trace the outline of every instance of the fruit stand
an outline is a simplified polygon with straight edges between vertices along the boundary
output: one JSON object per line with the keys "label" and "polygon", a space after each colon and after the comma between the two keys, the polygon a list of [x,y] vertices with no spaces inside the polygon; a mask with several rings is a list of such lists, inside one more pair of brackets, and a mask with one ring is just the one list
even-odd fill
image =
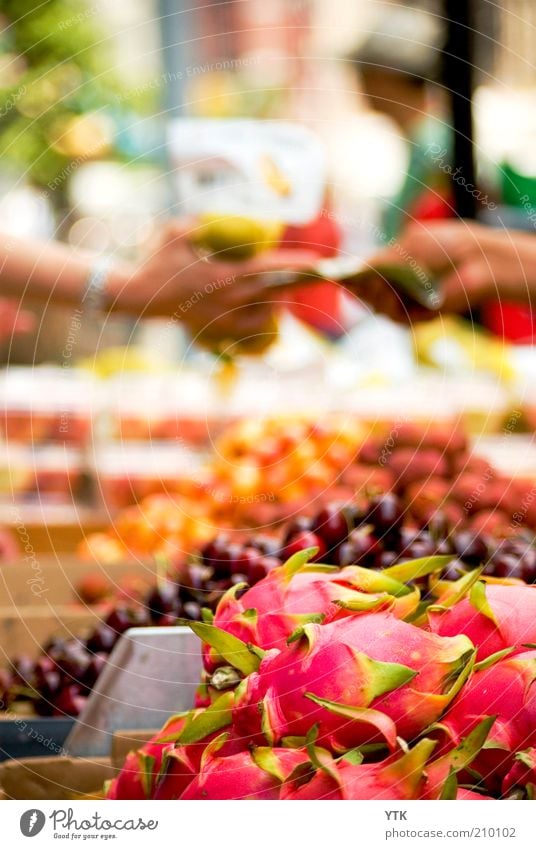
{"label": "fruit stand", "polygon": [[[1,14],[0,107],[0,797],[9,813],[23,800],[36,800],[16,825],[24,837],[38,835],[48,802],[87,803],[121,815],[123,803],[141,802],[140,815],[157,801],[328,800],[395,802],[403,820],[406,802],[490,801],[504,814],[504,801],[536,801],[536,313],[534,105],[536,86],[529,47],[536,20],[527,2],[500,4],[378,0],[274,2],[181,3],[170,0],[91,6],[84,0],[6,2]],[[99,834],[97,813],[81,827],[53,837],[111,839],[119,834]]]}
{"label": "fruit stand", "polygon": [[[534,477],[529,441],[522,435],[469,438],[464,424],[399,420],[370,423],[358,416],[331,415],[321,421],[296,418],[237,421],[219,433],[215,454],[173,490],[134,496],[137,503],[106,512],[96,534],[89,524],[76,556],[35,554],[3,568],[0,608],[5,659],[0,679],[5,729],[28,723],[34,734],[10,753],[22,757],[60,747],[122,634],[131,628],[189,623],[206,647],[194,712],[169,721],[158,735],[129,757],[108,791],[110,798],[230,798],[239,791],[225,780],[226,768],[245,776],[241,794],[261,798],[383,798],[522,798],[531,792],[530,704],[520,690],[513,730],[505,731],[510,703],[501,703],[502,683],[490,704],[480,704],[473,724],[465,720],[465,702],[478,704],[480,690],[504,679],[510,695],[532,668],[532,604],[536,574]],[[300,683],[298,704],[287,703],[285,675],[303,676],[312,662],[310,683]],[[249,700],[266,710],[265,720],[256,720]],[[197,519],[179,519],[197,505]],[[500,715],[494,726],[487,711]],[[340,684],[331,671],[341,668]],[[400,749],[400,737],[413,745]],[[508,732],[508,755],[502,744]]]}

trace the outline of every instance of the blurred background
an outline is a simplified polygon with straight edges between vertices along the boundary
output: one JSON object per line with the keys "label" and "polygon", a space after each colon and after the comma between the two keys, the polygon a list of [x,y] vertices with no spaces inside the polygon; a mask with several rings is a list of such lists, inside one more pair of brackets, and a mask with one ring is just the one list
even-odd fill
{"label": "blurred background", "polygon": [[[283,222],[282,244],[311,246],[321,257],[343,252],[362,258],[401,233],[407,221],[476,216],[492,225],[533,229],[536,216],[536,71],[534,64],[536,8],[531,0],[453,2],[449,0],[393,2],[382,0],[189,0],[143,0],[125,4],[81,0],[0,0],[0,228],[12,234],[58,239],[103,256],[134,258],[162,219],[191,211],[182,192],[184,119],[212,119],[202,138],[217,145],[225,120],[268,119],[293,122],[311,131],[326,163],[307,178],[319,186],[321,202],[308,221]],[[403,329],[374,314],[328,283],[312,292],[304,289],[281,317],[279,342],[262,356],[240,360],[229,383],[215,357],[193,346],[178,322],[107,320],[105,327],[86,324],[77,336],[75,358],[62,355],[72,312],[55,307],[39,313],[36,331],[6,342],[1,349],[0,399],[4,413],[0,449],[0,482],[4,502],[104,504],[111,513],[193,475],[225,425],[243,417],[351,411],[365,420],[390,420],[401,413],[444,420],[462,415],[475,434],[498,432],[516,409],[515,428],[533,429],[536,407],[533,317],[526,307],[495,305],[469,324],[460,319]],[[478,197],[452,179],[457,167],[478,187]],[[76,539],[87,533],[89,523],[77,521]],[[58,420],[69,415],[69,439]],[[6,507],[0,521],[14,522]]]}
{"label": "blurred background", "polygon": [[[372,249],[382,233],[389,237],[399,229],[403,209],[420,218],[453,214],[448,177],[430,159],[423,165],[423,146],[434,144],[451,156],[452,136],[448,85],[442,77],[441,50],[448,38],[448,2],[381,2],[377,0],[341,0],[335,6],[327,0],[236,0],[184,4],[177,0],[142,0],[134,4],[112,4],[78,0],[50,0],[46,3],[1,0],[0,5],[0,226],[16,234],[57,235],[75,246],[132,257],[146,239],[156,218],[179,211],[166,139],[171,122],[179,115],[224,119],[242,117],[288,119],[310,126],[323,142],[327,156],[329,205],[339,213],[338,232],[324,235],[363,255]],[[502,207],[500,220],[528,227],[526,210],[520,209],[520,194],[535,199],[535,69],[532,61],[536,10],[530,0],[510,0],[501,4],[473,0],[473,70],[475,160],[481,193]],[[51,334],[44,331],[30,353],[37,361],[55,355]],[[416,173],[424,183],[418,195],[408,185],[408,174]],[[11,352],[11,361],[29,357],[21,340]],[[429,111],[429,121],[411,119],[411,108]],[[445,183],[443,205],[437,191],[438,179]],[[489,209],[481,207],[481,216],[494,218]]]}

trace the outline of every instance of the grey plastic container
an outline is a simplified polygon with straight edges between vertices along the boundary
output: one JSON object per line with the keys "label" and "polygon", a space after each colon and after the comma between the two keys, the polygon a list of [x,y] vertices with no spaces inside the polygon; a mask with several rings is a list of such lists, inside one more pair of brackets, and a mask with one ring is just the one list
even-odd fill
{"label": "grey plastic container", "polygon": [[122,729],[127,730],[160,728],[170,715],[193,708],[195,692],[200,680],[202,661],[200,640],[186,627],[131,628],[121,636],[111,655],[89,698],[83,713],[78,717],[64,744],[65,752],[73,756],[105,756],[109,754],[113,732]]}

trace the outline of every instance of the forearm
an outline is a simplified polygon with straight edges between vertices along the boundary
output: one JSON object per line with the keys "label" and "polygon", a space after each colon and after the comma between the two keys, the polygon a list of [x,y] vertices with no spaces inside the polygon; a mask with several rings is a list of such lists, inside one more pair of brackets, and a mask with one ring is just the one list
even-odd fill
{"label": "forearm", "polygon": [[[95,259],[89,255],[58,242],[52,241],[48,242],[15,237],[3,233],[0,237],[0,287],[3,295],[45,303],[49,301],[66,305],[79,304],[82,300]],[[128,269],[120,264],[115,264],[109,269],[114,291],[120,279],[128,275]]]}

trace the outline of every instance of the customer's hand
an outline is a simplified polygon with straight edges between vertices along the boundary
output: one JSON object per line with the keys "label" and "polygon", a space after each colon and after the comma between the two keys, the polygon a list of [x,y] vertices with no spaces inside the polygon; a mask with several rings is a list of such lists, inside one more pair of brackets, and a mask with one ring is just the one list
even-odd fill
{"label": "customer's hand", "polygon": [[228,260],[204,258],[193,248],[190,237],[195,230],[195,221],[171,221],[164,226],[144,261],[134,268],[116,268],[112,274],[108,288],[109,307],[130,312],[140,317],[166,316],[185,323],[194,335],[202,334],[205,339],[242,339],[261,333],[271,324],[271,314],[278,301],[269,286],[271,273],[289,269],[295,271],[310,268],[316,257],[308,251],[274,250],[246,260],[233,262]]}

